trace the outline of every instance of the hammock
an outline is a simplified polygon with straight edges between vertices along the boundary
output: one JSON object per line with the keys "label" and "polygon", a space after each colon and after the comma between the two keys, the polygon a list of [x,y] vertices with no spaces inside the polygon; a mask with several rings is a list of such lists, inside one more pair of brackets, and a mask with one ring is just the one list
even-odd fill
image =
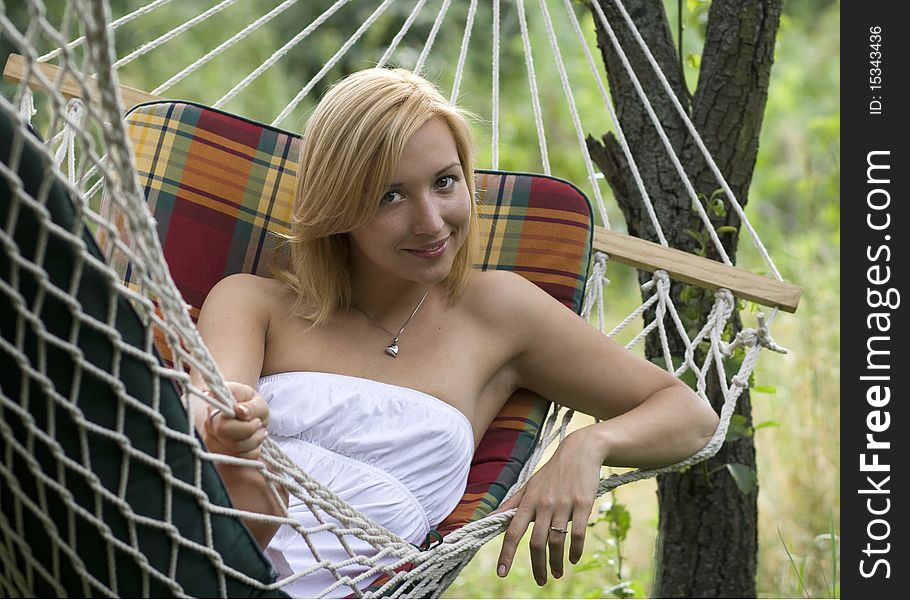
{"label": "hammock", "polygon": [[[148,94],[118,86],[118,70],[236,2],[224,0],[183,25],[115,61],[112,37],[116,29],[169,3],[159,0],[112,22],[103,2],[75,2],[58,27],[49,23],[41,0],[29,0],[30,26],[17,28],[0,8],[0,29],[18,50],[6,67],[20,83],[15,104],[0,97],[4,146],[0,148],[3,294],[2,347],[3,374],[0,397],[4,484],[0,498],[2,589],[10,595],[277,595],[281,586],[239,519],[251,516],[231,507],[212,462],[248,463],[276,482],[290,476],[290,491],[306,502],[344,546],[347,535],[373,543],[379,554],[347,560],[370,568],[355,580],[341,576],[324,594],[346,585],[357,595],[436,596],[445,589],[481,545],[502,531],[511,514],[485,516],[529,477],[547,444],[563,437],[572,412],[524,394],[511,400],[487,436],[499,440],[492,464],[478,451],[465,503],[440,528],[445,537],[418,549],[360,515],[266,444],[262,464],[206,453],[180,403],[199,393],[186,374],[191,365],[218,396],[208,401],[229,412],[231,398],[193,325],[194,310],[214,282],[233,271],[256,272],[274,250],[270,234],[282,229],[293,171],[294,135],[217,111],[348,3],[339,0],[209,108],[187,103],[151,103],[132,110],[123,122],[124,106],[154,98],[294,5],[285,1]],[[603,480],[598,492],[702,460],[720,448],[737,398],[763,347],[779,350],[768,332],[779,308],[731,341],[722,336],[737,295],[795,311],[798,291],[783,282],[713,162],[705,156],[777,280],[754,276],[732,267],[715,235],[714,240],[725,266],[594,227],[594,245],[630,262],[644,247],[658,258],[639,267],[654,270],[649,299],[607,335],[613,335],[652,308],[655,316],[628,345],[633,347],[654,330],[660,336],[667,366],[677,374],[692,373],[700,396],[713,373],[725,392],[720,425],[710,444],[690,459],[666,469],[622,473]],[[596,310],[601,331],[605,331],[602,294],[607,256],[600,251],[592,258],[590,205],[577,188],[552,178],[524,5],[518,0],[519,19],[544,176],[499,173],[499,2],[493,3],[492,169],[479,174],[478,189],[487,191],[488,250],[481,268],[510,268],[528,276],[587,318]],[[211,221],[175,206],[176,190],[194,188],[173,171],[192,157],[194,143],[216,135],[222,150],[249,157],[248,178],[231,182],[223,198],[239,190],[230,238],[203,277],[181,277],[181,266],[197,259],[180,248],[176,213],[191,233]],[[716,289],[714,311],[696,337],[687,335],[669,295],[670,275]],[[602,223],[610,227],[546,3],[539,3]],[[283,121],[392,3],[384,0],[273,121]],[[39,144],[27,128],[35,104],[29,85],[41,89],[49,114],[43,128],[48,144]],[[470,2],[451,95],[458,97],[477,5]],[[568,0],[567,13],[609,112],[613,109]],[[451,2],[444,0],[414,68],[425,66]],[[386,64],[427,2],[418,0],[378,63]],[[667,342],[667,326],[675,329],[688,345],[684,363],[675,368]],[[559,252],[531,247],[512,228],[558,239]],[[746,350],[739,371],[728,379],[723,360],[742,346]],[[555,219],[539,219],[559,206],[573,224],[552,236]],[[567,252],[575,257],[557,268],[538,261]],[[660,228],[643,184],[636,178],[657,232]],[[695,364],[695,347],[710,345],[703,364]],[[60,49],[39,57],[37,49],[48,43]],[[343,564],[318,564],[336,574]],[[756,280],[768,294],[749,292]],[[73,28],[84,34],[68,44]],[[601,25],[613,32],[598,7]],[[260,516],[298,526],[294,520]],[[226,130],[244,138],[228,140]]]}

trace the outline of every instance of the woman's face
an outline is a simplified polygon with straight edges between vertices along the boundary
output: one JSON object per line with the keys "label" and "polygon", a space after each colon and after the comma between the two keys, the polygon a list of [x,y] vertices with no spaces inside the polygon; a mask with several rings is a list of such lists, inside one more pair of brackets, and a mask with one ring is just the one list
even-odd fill
{"label": "woman's face", "polygon": [[444,120],[435,118],[422,125],[407,143],[396,171],[383,196],[375,200],[379,206],[376,215],[366,227],[350,234],[352,269],[377,269],[402,279],[431,284],[443,280],[451,270],[454,258],[464,242],[469,224],[471,200],[452,134]]}

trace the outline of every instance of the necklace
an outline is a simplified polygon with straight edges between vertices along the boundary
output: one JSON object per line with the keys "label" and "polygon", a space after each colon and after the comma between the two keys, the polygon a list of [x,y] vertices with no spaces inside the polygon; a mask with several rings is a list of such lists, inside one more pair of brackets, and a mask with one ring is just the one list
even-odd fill
{"label": "necklace", "polygon": [[401,335],[407,325],[422,305],[428,294],[430,287],[428,286],[427,290],[411,314],[399,330],[397,334],[393,333],[374,320],[365,312],[352,304],[351,307],[362,314],[373,324],[377,326],[393,337],[390,343],[385,349],[386,353],[393,358],[397,358],[399,350],[398,342]]}

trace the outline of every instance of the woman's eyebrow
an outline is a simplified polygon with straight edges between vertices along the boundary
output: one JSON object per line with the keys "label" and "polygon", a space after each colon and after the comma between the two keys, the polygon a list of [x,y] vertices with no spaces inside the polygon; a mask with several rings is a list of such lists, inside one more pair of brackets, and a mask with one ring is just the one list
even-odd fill
{"label": "woman's eyebrow", "polygon": [[[434,174],[434,178],[439,176],[453,167],[461,165],[460,161],[454,161],[441,169]],[[402,187],[404,184],[400,182],[393,182],[388,185],[389,189],[390,188]]]}

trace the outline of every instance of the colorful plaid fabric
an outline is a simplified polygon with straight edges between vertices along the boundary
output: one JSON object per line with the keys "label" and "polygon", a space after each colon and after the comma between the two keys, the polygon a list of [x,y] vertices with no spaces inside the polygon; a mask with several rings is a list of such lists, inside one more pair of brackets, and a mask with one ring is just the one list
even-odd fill
{"label": "colorful plaid fabric", "polygon": [[[277,233],[286,233],[291,214],[299,136],[202,106],[180,102],[157,102],[137,106],[125,116],[129,135],[133,143],[138,174],[159,227],[158,231],[171,274],[195,318],[209,290],[223,277],[240,272],[267,275],[276,253]],[[580,312],[589,262],[593,229],[590,204],[580,190],[562,180],[540,175],[478,171],[476,177],[479,211],[486,245],[478,269],[508,269],[523,275],[575,311]],[[516,479],[531,450],[549,405],[543,398],[521,389],[506,404],[485,435],[474,457],[465,495],[453,513],[438,528],[444,534],[493,511]],[[131,280],[129,264],[116,264],[127,283]],[[388,578],[378,579],[370,589],[378,589]],[[166,345],[158,344],[164,358],[169,357]]]}

